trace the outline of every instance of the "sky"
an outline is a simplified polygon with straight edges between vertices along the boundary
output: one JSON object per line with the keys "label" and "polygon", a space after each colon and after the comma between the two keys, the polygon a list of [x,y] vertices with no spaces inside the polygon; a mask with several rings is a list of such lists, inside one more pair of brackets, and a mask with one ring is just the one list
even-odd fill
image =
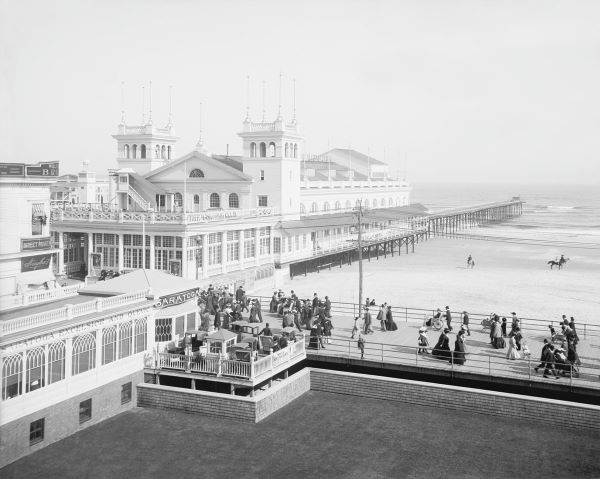
{"label": "sky", "polygon": [[86,160],[98,174],[116,166],[116,129],[124,106],[126,124],[142,123],[142,88],[145,84],[145,113],[148,117],[150,80],[154,124],[161,127],[168,122],[170,85],[172,89],[172,117],[178,137],[177,156],[193,150],[201,128],[205,145],[211,153],[241,154],[240,132],[248,104],[253,121],[262,119],[263,89],[267,121],[277,117],[280,82],[283,118],[292,119],[294,80],[297,120],[305,141],[305,154],[320,154],[333,147],[356,149],[388,163],[391,172],[413,183],[600,183],[600,1],[514,0],[317,1],[87,0],[64,1],[0,0],[0,162],[61,161],[61,174],[78,172]]}

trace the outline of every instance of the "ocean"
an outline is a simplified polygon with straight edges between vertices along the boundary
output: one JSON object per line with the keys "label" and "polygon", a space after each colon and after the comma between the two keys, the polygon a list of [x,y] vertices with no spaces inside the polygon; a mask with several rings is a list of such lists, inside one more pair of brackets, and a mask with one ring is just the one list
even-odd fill
{"label": "ocean", "polygon": [[558,255],[564,250],[566,255],[570,249],[584,250],[586,256],[596,257],[600,265],[600,186],[588,185],[576,185],[444,185],[414,185],[410,201],[425,205],[431,212],[440,212],[446,209],[505,200],[518,196],[524,201],[523,215],[500,225],[494,225],[487,228],[490,234],[525,242],[538,242],[545,245],[554,245]]}

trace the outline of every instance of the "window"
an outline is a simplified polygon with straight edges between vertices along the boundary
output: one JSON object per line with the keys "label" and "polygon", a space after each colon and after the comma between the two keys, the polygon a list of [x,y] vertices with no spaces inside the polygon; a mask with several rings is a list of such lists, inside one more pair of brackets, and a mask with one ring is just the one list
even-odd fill
{"label": "window", "polygon": [[307,236],[305,233],[303,236],[303,248],[306,248],[307,246]]}
{"label": "window", "polygon": [[122,385],[121,388],[121,404],[125,404],[131,402],[132,396],[132,382],[128,382],[128,383]]}
{"label": "window", "polygon": [[40,388],[44,386],[45,366],[45,356],[43,348],[38,347],[34,349],[27,351],[27,368],[26,393]]}
{"label": "window", "polygon": [[294,144],[293,151],[293,156],[294,158],[298,158],[298,145],[296,144]]}
{"label": "window", "polygon": [[22,377],[23,359],[21,354],[17,354],[3,358],[2,363],[2,398],[3,400],[15,397],[22,394]]}
{"label": "window", "polygon": [[264,181],[265,177],[265,172],[266,171],[262,170],[260,172],[260,180],[263,181]]}
{"label": "window", "polygon": [[48,383],[51,384],[65,379],[65,345],[62,341],[51,344],[48,349]]}
{"label": "window", "polygon": [[212,193],[210,196],[210,207],[213,208],[219,208],[220,206],[220,198],[218,194],[216,193]]}
{"label": "window", "polygon": [[157,318],[155,325],[155,342],[161,342],[170,341],[172,337],[172,318]]}
{"label": "window", "polygon": [[135,320],[134,333],[134,342],[135,340],[134,349],[134,354],[145,351],[147,348],[147,319],[144,317]]}
{"label": "window", "polygon": [[277,238],[277,237],[273,239],[273,250],[274,254],[277,254],[281,253],[281,238]]}
{"label": "window", "polygon": [[80,402],[79,409],[79,422],[80,424],[85,422],[91,419],[92,415],[92,400],[91,398],[84,401]]}
{"label": "window", "polygon": [[133,145],[132,150],[132,158],[135,159],[137,158],[137,145]]}
{"label": "window", "polygon": [[188,313],[187,316],[186,327],[186,331],[189,331],[196,330],[196,313]]}
{"label": "window", "polygon": [[239,260],[239,249],[240,231],[228,231],[227,234],[227,261],[230,262]]}
{"label": "window", "polygon": [[251,158],[255,158],[256,156],[256,143],[252,142],[250,145],[250,156]]}
{"label": "window", "polygon": [[43,441],[44,437],[45,419],[46,418],[42,418],[37,420],[30,423],[30,445],[33,445]]}
{"label": "window", "polygon": [[146,158],[146,145],[141,145],[140,150],[141,154],[141,158],[144,159]]}
{"label": "window", "polygon": [[200,199],[199,195],[195,194],[193,198],[194,205],[199,205],[200,201]]}
{"label": "window", "polygon": [[163,145],[161,148],[161,157],[162,159],[166,159],[166,147]]}
{"label": "window", "polygon": [[270,254],[270,227],[259,228],[259,241],[260,239],[259,246],[260,248],[259,253],[262,257],[262,255]]}
{"label": "window", "polygon": [[[146,240],[145,249],[142,245],[142,235],[135,235],[125,234],[123,237],[123,245],[124,243],[123,252],[124,258],[123,263],[125,268],[138,269],[144,268],[149,269],[150,252],[149,248],[150,244],[150,237],[146,235]],[[143,265],[144,257],[144,248],[145,250],[145,265]]]}
{"label": "window", "polygon": [[258,198],[258,206],[261,207],[267,207],[268,205],[268,197],[265,195],[259,195]]}
{"label": "window", "polygon": [[84,335],[75,337],[73,341],[72,364],[72,375],[76,375],[85,372],[94,368],[95,364],[96,349],[95,338],[93,334],[89,333]]}
{"label": "window", "polygon": [[305,214],[305,206],[302,202],[300,205],[300,214]]}
{"label": "window", "polygon": [[389,198],[388,201],[388,206],[391,206],[389,207],[393,206],[394,203],[392,198]]}
{"label": "window", "polygon": [[285,143],[285,157],[288,158],[289,156],[289,143]]}
{"label": "window", "polygon": [[208,235],[208,255],[209,265],[217,265],[222,263],[222,233],[212,233]]}
{"label": "window", "polygon": [[183,205],[183,196],[181,196],[181,193],[175,193],[175,195],[173,195],[173,201],[175,204],[175,206],[181,208]]}
{"label": "window", "polygon": [[378,206],[378,202],[377,199],[373,199],[373,208],[376,208]]}
{"label": "window", "polygon": [[261,142],[259,146],[260,150],[260,157],[266,157],[266,144],[263,142]]}
{"label": "window", "polygon": [[160,147],[161,146],[157,145],[155,147],[155,158],[159,158],[160,156]]}
{"label": "window", "polygon": [[172,149],[171,146],[168,146],[167,149],[167,159],[171,160],[171,153]]}
{"label": "window", "polygon": [[254,229],[246,229],[244,232],[244,258],[251,258],[255,257],[256,252],[255,231]]}
{"label": "window", "polygon": [[132,353],[132,330],[131,323],[127,322],[120,324],[118,328],[119,334],[119,359],[130,356]]}
{"label": "window", "polygon": [[311,213],[315,213],[318,212],[318,206],[316,202],[313,202],[311,206]]}
{"label": "window", "polygon": [[94,233],[93,237],[95,248],[95,252],[102,253],[102,267],[107,268],[118,268],[119,261],[118,242],[118,235],[112,234]]}
{"label": "window", "polygon": [[130,150],[129,145],[124,145],[124,154],[125,158],[130,158]]}
{"label": "window", "polygon": [[330,206],[328,202],[325,202],[323,206],[323,210],[324,212],[328,212],[330,210]]}
{"label": "window", "polygon": [[276,155],[276,147],[275,143],[271,142],[269,145],[269,157],[275,157]]}
{"label": "window", "polygon": [[298,235],[296,235],[294,239],[295,245],[295,249],[298,250],[300,249],[300,236]]}
{"label": "window", "polygon": [[202,256],[203,243],[203,239],[201,235],[196,235],[188,237],[188,241],[187,260],[195,262],[196,268],[202,268],[203,263]]}
{"label": "window", "polygon": [[116,360],[117,354],[116,350],[117,346],[117,336],[116,327],[112,326],[103,330],[102,339],[102,365],[107,364]]}
{"label": "window", "polygon": [[192,178],[204,178],[204,174],[202,170],[198,169],[193,169],[190,173],[189,177]]}
{"label": "window", "polygon": [[235,193],[231,193],[229,196],[229,208],[239,208],[239,198],[237,194]]}
{"label": "window", "polygon": [[182,260],[182,238],[178,236],[177,237],[171,236],[157,236],[155,238],[155,269],[169,271],[169,262],[172,260]]}
{"label": "window", "polygon": [[44,203],[32,203],[32,235],[43,235],[43,227],[46,223],[46,216],[45,212]]}

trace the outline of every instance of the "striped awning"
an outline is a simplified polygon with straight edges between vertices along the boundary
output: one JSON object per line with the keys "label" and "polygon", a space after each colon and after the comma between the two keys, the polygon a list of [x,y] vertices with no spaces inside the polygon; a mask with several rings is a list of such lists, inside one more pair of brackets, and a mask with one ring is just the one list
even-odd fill
{"label": "striped awning", "polygon": [[41,217],[46,216],[44,205],[43,203],[33,203],[32,206],[32,216],[37,217]]}

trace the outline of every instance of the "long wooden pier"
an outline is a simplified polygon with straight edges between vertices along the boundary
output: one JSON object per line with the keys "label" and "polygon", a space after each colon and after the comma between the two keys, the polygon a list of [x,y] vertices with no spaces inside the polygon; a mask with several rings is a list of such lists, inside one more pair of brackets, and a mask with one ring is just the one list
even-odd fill
{"label": "long wooden pier", "polygon": [[[481,225],[502,222],[522,214],[522,202],[519,197],[513,197],[511,200],[450,210],[434,214],[406,218],[410,226],[408,230],[396,231],[392,228],[380,237],[363,242],[362,249],[362,258],[370,261],[375,258],[400,255],[403,248],[406,254],[414,252],[415,244],[428,239],[433,235],[446,234],[452,234],[460,230]],[[341,247],[334,252],[329,251],[322,254],[317,254],[309,258],[298,259],[289,263],[289,270],[290,278],[314,272],[318,273],[321,269],[349,265],[358,260],[358,242],[349,240],[347,246]]]}

